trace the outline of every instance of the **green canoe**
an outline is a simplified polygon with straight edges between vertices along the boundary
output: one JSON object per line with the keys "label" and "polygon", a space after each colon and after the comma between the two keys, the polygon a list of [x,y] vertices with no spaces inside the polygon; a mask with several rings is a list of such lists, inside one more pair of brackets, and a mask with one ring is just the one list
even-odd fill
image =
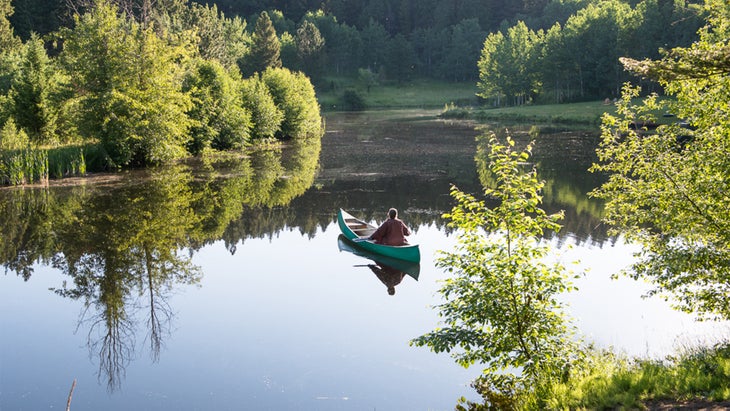
{"label": "green canoe", "polygon": [[348,239],[341,233],[338,237],[338,247],[340,251],[345,251],[372,261],[381,266],[386,266],[399,271],[404,272],[417,281],[420,273],[420,264],[417,262],[407,261],[385,256],[368,251],[358,246],[358,244]]}
{"label": "green canoe", "polygon": [[343,235],[359,247],[371,252],[385,256],[411,262],[420,262],[420,253],[418,245],[391,246],[378,244],[366,239],[378,228],[374,226],[356,218],[342,209],[338,210],[338,223]]}

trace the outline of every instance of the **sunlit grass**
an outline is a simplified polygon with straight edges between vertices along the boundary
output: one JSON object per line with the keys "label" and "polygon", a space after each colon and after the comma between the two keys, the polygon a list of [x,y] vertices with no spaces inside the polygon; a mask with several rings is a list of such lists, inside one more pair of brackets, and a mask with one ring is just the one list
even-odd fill
{"label": "sunlit grass", "polygon": [[643,409],[646,404],[654,402],[704,401],[717,402],[730,400],[730,342],[726,342],[710,347],[685,348],[678,354],[661,360],[631,359],[608,352],[591,352],[580,369],[570,375],[567,381],[556,383],[547,383],[543,391],[545,405],[552,409]]}
{"label": "sunlit grass", "polygon": [[364,101],[366,109],[391,108],[441,108],[450,103],[455,103],[459,105],[472,105],[477,103],[476,96],[477,88],[475,82],[454,83],[429,80],[417,80],[401,83],[390,83],[371,86],[369,90],[358,82],[356,78],[348,78],[340,77],[323,81],[317,89],[318,100],[323,110],[329,110],[333,111],[343,109],[343,96],[346,90],[354,90]]}
{"label": "sunlit grass", "polygon": [[449,117],[467,117],[485,121],[515,122],[526,123],[547,123],[568,124],[599,125],[601,121],[601,116],[607,112],[615,115],[615,106],[600,101],[558,104],[528,105],[509,107],[493,108],[483,107],[471,108],[449,107],[442,116]]}

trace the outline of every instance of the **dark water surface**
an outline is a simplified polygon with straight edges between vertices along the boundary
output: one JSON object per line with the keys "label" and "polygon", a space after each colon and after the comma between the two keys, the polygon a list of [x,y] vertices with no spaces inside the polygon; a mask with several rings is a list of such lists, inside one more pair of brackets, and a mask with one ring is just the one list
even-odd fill
{"label": "dark water surface", "polygon": [[[472,193],[481,191],[475,157],[477,130],[470,124],[437,121],[429,111],[328,114],[327,132],[320,143],[290,145],[283,152],[265,151],[251,157],[190,164],[52,183],[50,188],[0,189],[0,256],[5,274],[0,277],[0,410],[35,410],[65,407],[71,383],[77,379],[71,410],[108,410],[452,410],[459,396],[477,398],[468,384],[481,370],[460,368],[447,356],[408,346],[408,341],[436,327],[436,292],[445,274],[434,266],[434,253],[453,246],[454,238],[439,215],[451,208],[450,183]],[[664,302],[640,300],[644,286],[628,280],[611,281],[608,277],[630,262],[633,248],[607,236],[600,222],[600,205],[584,196],[600,180],[586,173],[597,136],[590,133],[556,132],[540,134],[534,155],[546,184],[546,209],[566,209],[565,229],[551,240],[566,260],[579,258],[590,271],[579,283],[580,292],[567,297],[581,332],[601,345],[612,345],[631,354],[661,354],[672,348],[679,336],[710,336],[709,328],[699,328],[689,318],[670,311]],[[422,259],[417,275],[402,275],[392,297],[372,268],[376,262],[339,249],[335,212],[340,207],[368,220],[381,221],[388,207],[396,207],[414,232],[412,241],[421,244]],[[529,140],[527,127],[510,130],[519,141]]]}

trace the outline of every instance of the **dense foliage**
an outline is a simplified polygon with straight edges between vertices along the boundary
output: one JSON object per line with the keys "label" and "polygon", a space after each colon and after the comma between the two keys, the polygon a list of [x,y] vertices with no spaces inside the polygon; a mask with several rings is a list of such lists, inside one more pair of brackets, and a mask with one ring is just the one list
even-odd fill
{"label": "dense foliage", "polygon": [[618,57],[650,58],[656,56],[660,47],[687,45],[693,31],[697,29],[700,19],[700,9],[692,4],[657,0],[645,0],[633,6],[626,1],[609,0],[598,2],[591,2],[567,18],[563,23],[559,21],[547,29],[533,29],[521,21],[510,27],[489,35],[485,41],[479,61],[480,95],[498,105],[506,98],[508,104],[520,104],[532,100],[554,102],[619,97],[622,83],[630,79],[630,73],[624,71]]}
{"label": "dense foliage", "polygon": [[12,15],[14,11],[11,5],[11,0],[0,0],[0,50],[8,50],[17,46],[20,40],[15,35],[13,28],[8,18]]}
{"label": "dense foliage", "polygon": [[[78,144],[102,148],[105,159],[104,166],[112,168],[162,163],[211,150],[243,149],[262,139],[320,137],[322,125],[313,86],[304,74],[280,67],[278,37],[264,11],[257,23],[257,33],[246,33],[244,20],[225,18],[216,8],[176,1],[156,3],[102,0],[70,2],[75,12],[72,24],[46,36],[45,41],[34,33],[22,44],[9,29],[1,31],[3,45],[13,45],[0,51],[0,146],[15,153],[6,153],[0,172],[0,183],[20,183],[47,178],[51,169],[69,168],[48,163],[47,150],[59,146]],[[0,29],[14,10],[4,1],[0,6]],[[238,67],[255,67],[255,75],[244,79]]]}
{"label": "dense foliage", "polygon": [[[450,81],[481,81],[485,88],[480,92],[496,104],[520,104],[529,100],[562,101],[618,97],[621,84],[629,78],[616,58],[620,56],[639,58],[656,58],[659,47],[687,46],[693,39],[702,19],[698,5],[702,1],[656,0],[429,0],[416,2],[412,0],[242,1],[220,0],[189,5],[183,0],[170,0],[149,3],[139,0],[113,0],[131,15],[149,20],[197,28],[202,57],[228,60],[224,64],[228,68],[231,60],[238,62],[246,76],[260,70],[258,59],[274,58],[280,51],[281,64],[293,70],[301,70],[322,87],[337,87],[331,76],[355,76],[360,69],[371,70],[382,81],[406,81],[418,76]],[[11,18],[17,33],[28,39],[32,30],[45,34],[70,21],[66,4],[82,4],[91,0],[52,0],[41,12],[38,0],[14,0],[16,12]],[[494,47],[492,38],[486,48],[485,37],[502,35],[514,52],[510,54],[499,53],[485,58],[497,62],[497,79],[481,77],[475,63]],[[520,86],[500,83],[516,73],[524,73],[528,79],[520,80]],[[223,11],[237,24],[223,23],[215,15]],[[220,38],[227,38],[232,45],[247,43],[247,48],[224,46]],[[154,3],[158,10],[144,10]],[[241,29],[246,29],[246,40],[241,37]],[[164,10],[165,19],[159,19],[160,10]]]}
{"label": "dense foliage", "polygon": [[449,225],[458,230],[458,243],[455,251],[443,252],[436,264],[452,274],[439,291],[445,301],[437,306],[442,323],[439,328],[412,341],[415,345],[427,346],[436,352],[450,352],[459,364],[467,366],[477,363],[486,368],[474,385],[488,404],[495,409],[513,409],[533,393],[541,381],[559,380],[569,369],[577,349],[570,323],[564,319],[564,303],[559,300],[559,295],[572,290],[567,269],[560,263],[547,263],[549,247],[541,241],[546,230],[558,230],[562,213],[549,215],[541,208],[543,183],[537,177],[536,170],[523,167],[530,157],[530,145],[522,151],[514,149],[514,142],[508,138],[505,145],[492,136],[489,142],[489,153],[479,158],[491,182],[483,192],[489,201],[497,204],[491,205],[453,187],[452,196],[459,202],[446,217],[451,220]]}
{"label": "dense foliage", "polygon": [[[601,162],[594,167],[596,171],[607,173],[610,178],[595,194],[607,200],[607,222],[626,237],[643,245],[639,261],[632,267],[631,276],[649,278],[656,285],[651,294],[659,293],[671,296],[679,308],[705,317],[730,319],[730,219],[727,194],[730,188],[730,161],[727,155],[730,145],[730,49],[727,42],[730,35],[730,4],[721,0],[707,1],[707,9],[711,16],[706,27],[700,31],[700,40],[689,47],[666,51],[663,59],[656,61],[625,60],[629,67],[644,75],[655,76],[674,99],[659,100],[653,95],[638,106],[631,103],[638,90],[627,86],[617,117],[607,115],[604,121],[603,140],[598,152]],[[659,126],[654,133],[631,125],[657,122],[656,113],[672,113],[684,122]]]}

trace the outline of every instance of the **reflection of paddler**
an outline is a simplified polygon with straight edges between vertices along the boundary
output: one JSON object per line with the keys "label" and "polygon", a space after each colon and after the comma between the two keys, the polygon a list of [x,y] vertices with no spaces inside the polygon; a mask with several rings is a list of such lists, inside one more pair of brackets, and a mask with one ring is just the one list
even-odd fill
{"label": "reflection of paddler", "polygon": [[376,264],[368,264],[368,266],[373,272],[381,281],[382,283],[386,285],[388,294],[393,296],[395,293],[395,286],[398,285],[406,274],[403,272],[384,264],[380,263],[376,261]]}

